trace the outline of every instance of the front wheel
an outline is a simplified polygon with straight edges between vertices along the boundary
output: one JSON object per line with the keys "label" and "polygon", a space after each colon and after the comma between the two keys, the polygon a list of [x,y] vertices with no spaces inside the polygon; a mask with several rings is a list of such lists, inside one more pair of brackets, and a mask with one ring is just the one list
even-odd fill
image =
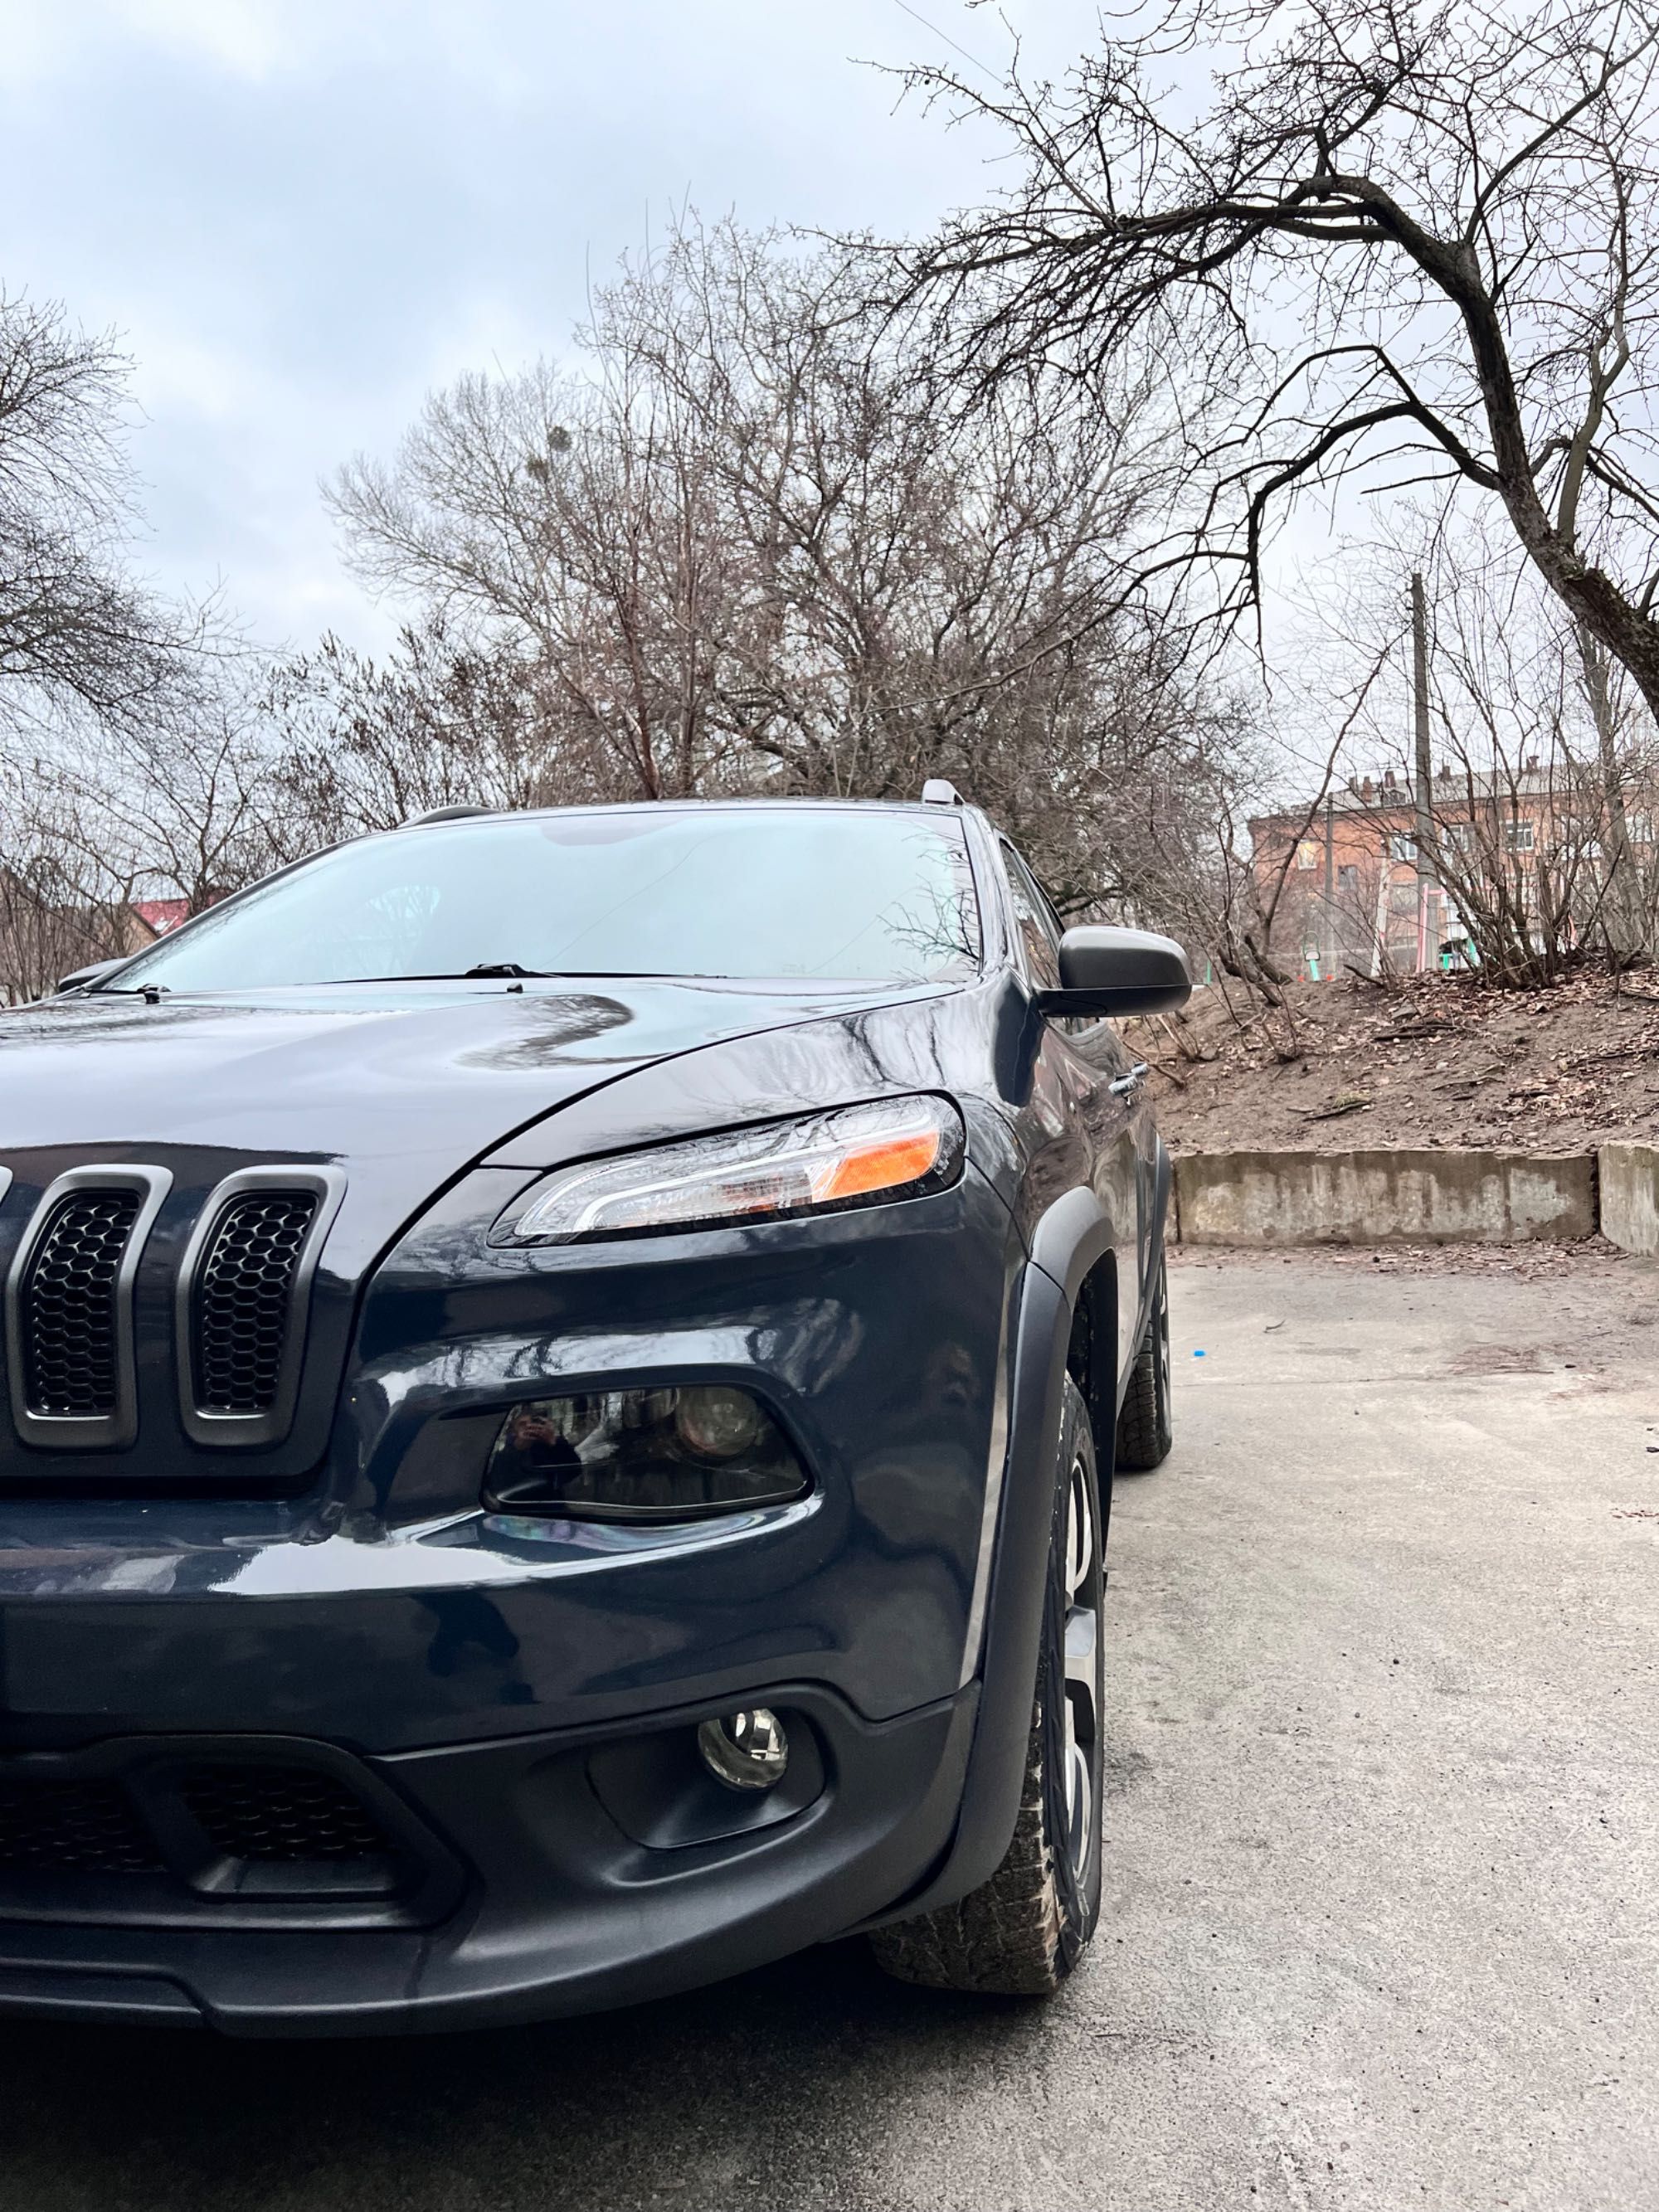
{"label": "front wheel", "polygon": [[1115,1468],[1137,1471],[1151,1470],[1161,1464],[1171,1450],[1170,1362],[1166,1255],[1160,1246],[1152,1299],[1115,1431]]}
{"label": "front wheel", "polygon": [[1091,1423],[1082,1393],[1066,1377],[1042,1645],[1022,1796],[1013,1838],[1001,1864],[986,1883],[957,1903],[873,1932],[870,1939],[879,1965],[899,1979],[975,1993],[1042,1996],[1058,1990],[1093,1935],[1101,1904],[1103,1778],[1103,1520]]}

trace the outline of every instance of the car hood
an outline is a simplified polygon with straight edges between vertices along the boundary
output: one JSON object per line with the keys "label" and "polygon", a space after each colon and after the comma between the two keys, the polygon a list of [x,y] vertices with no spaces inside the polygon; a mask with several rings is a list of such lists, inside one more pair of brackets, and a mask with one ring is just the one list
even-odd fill
{"label": "car hood", "polygon": [[136,1158],[172,1146],[277,1158],[377,1163],[404,1188],[432,1189],[484,1150],[571,1100],[641,1068],[714,1042],[933,992],[927,988],[860,988],[853,993],[646,978],[586,988],[411,983],[170,997],[154,1006],[132,994],[93,994],[0,1013],[0,1158],[35,1151]]}

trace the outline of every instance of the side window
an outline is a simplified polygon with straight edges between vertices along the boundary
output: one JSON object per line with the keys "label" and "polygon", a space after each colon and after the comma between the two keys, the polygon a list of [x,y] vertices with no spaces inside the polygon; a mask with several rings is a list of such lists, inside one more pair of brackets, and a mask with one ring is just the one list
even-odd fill
{"label": "side window", "polygon": [[1040,989],[1059,988],[1060,980],[1058,951],[1060,929],[1052,908],[1025,864],[1012,848],[1003,842],[1001,850],[1011,890],[1013,910],[1030,975]]}

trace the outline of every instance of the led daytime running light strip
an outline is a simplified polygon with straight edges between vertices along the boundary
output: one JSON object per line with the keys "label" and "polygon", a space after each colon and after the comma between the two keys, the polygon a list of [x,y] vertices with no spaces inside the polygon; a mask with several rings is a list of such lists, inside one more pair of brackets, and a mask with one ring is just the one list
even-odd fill
{"label": "led daytime running light strip", "polygon": [[708,1225],[858,1203],[949,1181],[959,1165],[964,1144],[960,1116],[948,1101],[929,1097],[913,1097],[848,1108],[788,1122],[761,1125],[556,1170],[520,1200],[493,1231],[491,1242],[517,1245],[562,1243],[599,1237]]}

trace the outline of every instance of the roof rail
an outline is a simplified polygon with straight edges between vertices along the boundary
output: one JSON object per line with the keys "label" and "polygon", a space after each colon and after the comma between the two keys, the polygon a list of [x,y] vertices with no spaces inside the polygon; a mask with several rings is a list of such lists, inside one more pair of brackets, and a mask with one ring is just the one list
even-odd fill
{"label": "roof rail", "polygon": [[487,816],[495,813],[499,810],[475,804],[460,804],[431,810],[409,817],[400,826],[405,828],[422,826],[454,820]]}
{"label": "roof rail", "polygon": [[921,795],[921,803],[945,805],[961,805],[965,803],[952,782],[942,778],[928,778],[924,783]]}

